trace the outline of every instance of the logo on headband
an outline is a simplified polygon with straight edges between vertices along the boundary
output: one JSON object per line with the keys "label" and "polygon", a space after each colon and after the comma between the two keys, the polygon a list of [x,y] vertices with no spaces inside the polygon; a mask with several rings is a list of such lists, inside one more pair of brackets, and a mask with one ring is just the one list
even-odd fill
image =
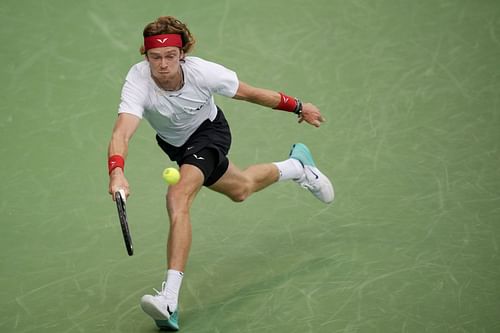
{"label": "logo on headband", "polygon": [[164,43],[169,39],[167,38],[163,38],[165,39],[157,39],[157,41],[163,44]]}

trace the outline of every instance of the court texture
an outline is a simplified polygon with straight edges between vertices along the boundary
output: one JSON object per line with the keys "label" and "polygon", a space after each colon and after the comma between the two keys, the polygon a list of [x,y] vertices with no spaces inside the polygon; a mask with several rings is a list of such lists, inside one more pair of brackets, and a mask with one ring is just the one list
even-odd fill
{"label": "court texture", "polygon": [[180,332],[220,332],[225,333],[364,332],[500,332],[500,1],[479,0],[327,0],[125,1],[1,0],[0,5],[0,140],[0,333],[157,332],[154,322],[139,309],[139,297],[161,287],[165,266],[165,243],[168,227],[161,171],[172,164],[156,145],[152,128],[144,121],[131,142],[125,171],[133,193],[126,204],[136,255],[126,256],[115,207],[107,191],[106,151],[117,110],[122,83],[130,66],[142,59],[138,51],[144,25],[162,15],[173,15],[186,22],[198,41],[193,54],[235,70],[242,81],[293,95],[317,105],[328,121],[319,129],[297,123],[293,115],[222,97],[216,98],[232,126],[233,142],[230,159],[240,167],[285,159],[293,142],[308,144],[320,169],[331,177],[336,189],[336,202],[326,206],[292,182],[279,183],[239,204],[204,188],[192,207],[193,244],[180,298]]}

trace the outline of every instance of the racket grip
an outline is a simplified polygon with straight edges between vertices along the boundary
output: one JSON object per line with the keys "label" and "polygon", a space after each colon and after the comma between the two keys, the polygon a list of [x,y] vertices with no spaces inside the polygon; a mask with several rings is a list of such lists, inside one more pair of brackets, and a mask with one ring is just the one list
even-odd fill
{"label": "racket grip", "polygon": [[118,191],[120,194],[122,198],[123,202],[126,202],[126,198],[125,191],[123,189],[119,189]]}

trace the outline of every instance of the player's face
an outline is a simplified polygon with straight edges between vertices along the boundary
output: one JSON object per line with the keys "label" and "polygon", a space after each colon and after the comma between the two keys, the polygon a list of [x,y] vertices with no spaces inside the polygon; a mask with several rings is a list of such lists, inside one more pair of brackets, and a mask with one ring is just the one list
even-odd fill
{"label": "player's face", "polygon": [[180,61],[183,57],[183,52],[177,47],[170,46],[168,47],[154,48],[147,51],[146,57],[150,65],[151,71],[153,77],[160,81],[167,81],[176,79],[180,72],[179,71]]}

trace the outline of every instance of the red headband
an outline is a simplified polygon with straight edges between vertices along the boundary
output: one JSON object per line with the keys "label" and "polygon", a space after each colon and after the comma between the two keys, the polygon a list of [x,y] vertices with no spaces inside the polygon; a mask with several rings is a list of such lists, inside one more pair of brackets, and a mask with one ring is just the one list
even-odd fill
{"label": "red headband", "polygon": [[157,35],[146,37],[144,39],[144,45],[145,51],[149,50],[149,49],[162,47],[173,46],[181,48],[183,47],[181,35],[177,34],[160,34],[162,35]]}

